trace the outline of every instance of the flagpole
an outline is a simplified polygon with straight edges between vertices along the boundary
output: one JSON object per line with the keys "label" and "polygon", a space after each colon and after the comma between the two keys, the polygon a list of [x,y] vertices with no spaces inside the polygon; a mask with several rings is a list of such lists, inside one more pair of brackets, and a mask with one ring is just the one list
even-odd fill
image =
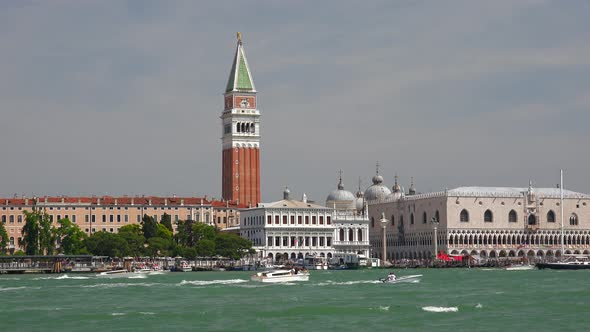
{"label": "flagpole", "polygon": [[561,256],[563,257],[565,251],[564,250],[564,220],[563,213],[564,215],[563,200],[563,171],[561,168],[560,173],[560,195],[561,225]]}

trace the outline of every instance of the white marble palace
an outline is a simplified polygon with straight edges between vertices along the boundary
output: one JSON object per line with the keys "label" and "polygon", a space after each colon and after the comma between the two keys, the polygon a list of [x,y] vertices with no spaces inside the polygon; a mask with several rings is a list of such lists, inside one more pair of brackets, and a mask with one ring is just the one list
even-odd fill
{"label": "white marble palace", "polygon": [[[388,260],[407,258],[417,259],[434,257],[434,230],[436,225],[438,249],[450,254],[468,254],[485,258],[510,257],[526,257],[539,260],[557,257],[562,254],[561,237],[561,212],[559,188],[533,188],[531,183],[528,188],[500,187],[461,187],[449,190],[417,195],[413,183],[406,195],[396,181],[391,191],[382,184],[383,178],[377,174],[373,179],[373,185],[366,190],[365,197],[367,201],[370,220],[370,240],[373,256],[381,258],[383,229],[386,233],[386,251]],[[563,189],[564,253],[569,254],[590,254],[590,195]],[[385,222],[380,221],[385,214]]]}
{"label": "white marble palace", "polygon": [[289,189],[285,189],[282,200],[270,203],[259,203],[257,207],[242,210],[240,216],[240,235],[252,241],[254,247],[261,257],[266,257],[271,260],[278,261],[301,259],[309,256],[331,258],[344,253],[364,254],[367,258],[369,254],[369,219],[363,203],[362,192],[356,198],[352,193],[345,191],[340,180],[338,189],[331,192],[326,201],[326,206],[318,205],[307,201],[305,194],[301,201],[291,199]]}

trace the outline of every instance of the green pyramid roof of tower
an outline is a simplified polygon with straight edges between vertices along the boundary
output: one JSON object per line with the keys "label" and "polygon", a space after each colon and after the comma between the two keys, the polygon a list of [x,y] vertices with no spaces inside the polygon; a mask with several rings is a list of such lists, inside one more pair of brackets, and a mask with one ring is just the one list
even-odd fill
{"label": "green pyramid roof of tower", "polygon": [[239,40],[237,47],[236,52],[230,73],[226,88],[226,92],[237,91],[252,92],[256,92],[248,65],[242,45],[241,40]]}

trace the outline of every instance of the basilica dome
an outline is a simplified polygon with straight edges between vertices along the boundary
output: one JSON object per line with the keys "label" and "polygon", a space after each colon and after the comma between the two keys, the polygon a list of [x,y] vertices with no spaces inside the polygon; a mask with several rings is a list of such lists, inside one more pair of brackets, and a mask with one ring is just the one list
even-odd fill
{"label": "basilica dome", "polygon": [[377,173],[372,179],[373,183],[370,187],[365,190],[364,197],[367,201],[380,200],[385,198],[392,192],[386,186],[382,184],[384,178]]}
{"label": "basilica dome", "polygon": [[355,205],[356,198],[351,192],[344,190],[344,187],[342,183],[342,179],[341,177],[338,185],[338,189],[331,192],[326,199],[326,207],[334,207],[338,209],[353,209]]}

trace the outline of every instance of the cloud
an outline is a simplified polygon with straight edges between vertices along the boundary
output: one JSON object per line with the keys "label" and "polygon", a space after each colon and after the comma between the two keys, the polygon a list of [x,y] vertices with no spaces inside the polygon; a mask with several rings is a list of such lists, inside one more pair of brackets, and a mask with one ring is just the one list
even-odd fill
{"label": "cloud", "polygon": [[279,199],[284,185],[289,185],[297,196],[304,192],[319,202],[337,185],[339,168],[344,170],[346,188],[355,192],[359,175],[367,187],[378,159],[387,183],[391,185],[396,171],[407,188],[412,175],[420,192],[462,185],[522,186],[532,177],[536,183],[552,186],[559,168],[565,168],[577,190],[590,192],[590,184],[584,169],[590,158],[579,149],[589,138],[584,124],[590,120],[587,110],[590,62],[588,4],[582,2],[556,3],[551,1],[437,2],[399,0],[360,4],[354,1],[277,3],[269,0],[247,3],[62,1],[3,3],[0,13],[0,116],[0,144],[5,165],[0,177],[0,193],[75,194],[206,194],[220,197],[221,128],[219,119],[223,92],[235,46],[235,31],[242,31],[247,55],[259,93],[259,104],[262,114],[262,189],[264,201]]}

